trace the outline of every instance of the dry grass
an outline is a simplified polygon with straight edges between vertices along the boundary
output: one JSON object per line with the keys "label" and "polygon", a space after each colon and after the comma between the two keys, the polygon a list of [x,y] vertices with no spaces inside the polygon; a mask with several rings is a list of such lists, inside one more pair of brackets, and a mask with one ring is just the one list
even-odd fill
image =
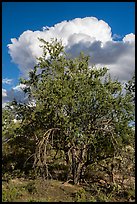
{"label": "dry grass", "polygon": [[[13,179],[8,182],[3,182],[2,187],[2,191],[3,195],[2,200],[3,202],[7,201],[8,202],[83,202],[96,202],[100,201],[109,202],[130,202],[134,201],[135,197],[135,195],[134,188],[130,188],[128,185],[129,188],[126,188],[127,182],[124,188],[124,190],[116,188],[112,190],[108,193],[105,193],[106,187],[103,183],[99,185],[98,183],[91,184],[91,186],[81,185],[73,185],[70,183],[64,183],[60,181],[56,180],[45,180],[39,179],[33,180],[29,180],[21,178],[15,178],[17,179]],[[131,178],[129,185],[131,185],[131,179],[132,181],[132,187],[134,183],[134,178]]]}

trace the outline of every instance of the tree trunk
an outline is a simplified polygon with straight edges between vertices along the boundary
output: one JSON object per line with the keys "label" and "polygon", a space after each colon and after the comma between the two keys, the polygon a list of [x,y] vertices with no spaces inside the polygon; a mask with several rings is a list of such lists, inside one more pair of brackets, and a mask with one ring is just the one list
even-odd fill
{"label": "tree trunk", "polygon": [[73,147],[71,151],[72,155],[72,170],[73,180],[73,184],[78,184],[81,177],[81,175],[83,171],[83,167],[85,162],[84,163],[85,150],[85,146],[82,147],[84,148],[79,149],[79,153],[77,156],[77,153],[76,148]]}
{"label": "tree trunk", "polygon": [[71,164],[70,163],[69,153],[67,152],[65,152],[65,160],[67,165]]}
{"label": "tree trunk", "polygon": [[114,175],[113,170],[114,168],[114,164],[111,164],[110,177],[110,182],[113,183],[114,183]]}
{"label": "tree trunk", "polygon": [[77,178],[76,174],[77,172],[76,159],[76,152],[75,148],[72,148],[71,152],[72,154],[72,172],[73,180],[73,184],[77,184]]}

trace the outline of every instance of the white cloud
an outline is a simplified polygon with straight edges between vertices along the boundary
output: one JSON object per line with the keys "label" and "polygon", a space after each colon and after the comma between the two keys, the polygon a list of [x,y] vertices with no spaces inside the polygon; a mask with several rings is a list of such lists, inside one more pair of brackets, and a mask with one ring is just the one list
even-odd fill
{"label": "white cloud", "polygon": [[4,90],[2,87],[2,97],[6,97],[7,96],[7,92],[5,88]]}
{"label": "white cloud", "polygon": [[87,54],[91,55],[90,62],[91,64],[95,64],[98,66],[107,66],[110,70],[111,75],[118,78],[122,81],[125,80],[125,81],[130,79],[135,69],[135,37],[133,34],[129,34],[124,37],[122,41],[109,41],[105,42],[102,47],[101,41],[98,41],[94,40],[94,42],[88,41],[87,42],[83,41],[83,40],[77,43],[73,44],[67,51],[67,52],[71,53],[73,57],[77,56],[80,52],[82,50]]}
{"label": "white cloud", "polygon": [[7,101],[7,90],[2,88],[2,107],[4,107]]}
{"label": "white cloud", "polygon": [[125,42],[127,42],[131,44],[135,45],[135,35],[133,33],[129,33],[131,34],[127,34],[123,39],[123,42],[127,43]]}
{"label": "white cloud", "polygon": [[13,79],[4,78],[3,80],[2,78],[2,83],[5,84],[11,85],[10,84],[12,83]]}
{"label": "white cloud", "polygon": [[[65,47],[66,52],[70,53],[74,57],[78,55],[82,50],[86,54],[90,56],[90,65],[95,64],[98,66],[105,66],[109,68],[112,75],[118,78],[122,81],[126,81],[130,79],[132,74],[135,69],[135,35],[132,33],[122,36],[115,34],[112,37],[111,27],[105,22],[94,17],[88,17],[84,18],[78,18],[68,21],[63,21],[57,24],[52,27],[47,26],[43,27],[42,31],[34,31],[28,30],[24,32],[20,35],[18,39],[14,38],[10,40],[12,43],[8,45],[10,55],[13,62],[17,64],[23,76],[26,77],[28,76],[28,72],[32,69],[36,62],[37,62],[36,57],[40,57],[42,53],[42,49],[38,46],[42,43],[38,39],[38,37],[49,41],[53,38],[57,38],[58,40],[62,40],[63,44]],[[21,85],[14,88],[10,91],[3,90],[4,100],[9,100],[14,97],[19,99],[17,100],[23,100],[24,94],[21,89]]]}
{"label": "white cloud", "polygon": [[65,47],[66,51],[72,54],[72,56],[77,56],[81,50],[82,51],[91,56],[90,63],[98,65],[106,66],[110,69],[110,73],[117,76],[121,80],[127,80],[131,77],[131,73],[135,70],[135,35],[132,33],[127,35],[120,41],[115,41],[114,34],[112,37],[111,27],[105,22],[94,17],[87,17],[83,18],[78,18],[68,21],[64,21],[60,23],[56,24],[52,27],[45,26],[42,31],[32,31],[28,30],[24,32],[20,35],[18,39],[11,39],[12,43],[8,45],[10,55],[13,61],[18,65],[21,72],[26,77],[28,73],[33,67],[36,62],[36,57],[41,56],[43,50],[39,47],[40,43],[38,37],[45,39],[46,41],[50,41],[52,37],[53,38],[61,39]]}
{"label": "white cloud", "polygon": [[2,88],[2,104],[3,108],[6,104],[6,103],[11,101],[15,99],[19,102],[27,102],[28,100],[28,99],[27,95],[23,92],[23,88],[26,86],[24,84],[20,84],[15,87],[9,90],[7,90]]}
{"label": "white cloud", "polygon": [[50,41],[52,37],[53,38],[61,39],[63,43],[66,46],[67,50],[71,46],[75,45],[76,42],[78,42],[82,41],[86,43],[88,41],[93,42],[96,40],[100,40],[102,44],[103,43],[107,42],[112,40],[111,35],[111,29],[107,23],[94,17],[88,17],[81,19],[82,18],[77,18],[73,20],[68,21],[64,21],[55,25],[53,26],[55,27],[48,27],[48,31],[47,29],[43,29],[43,31],[32,31],[28,30],[22,33],[18,39],[12,38],[14,39],[11,39],[12,44],[8,44],[9,52],[9,53],[11,57],[13,62],[14,62],[18,65],[20,70],[24,76],[27,76],[28,71],[33,68],[33,67],[36,62],[36,57],[40,57],[42,53],[42,49],[39,47],[40,43],[37,37],[45,39],[46,41]]}

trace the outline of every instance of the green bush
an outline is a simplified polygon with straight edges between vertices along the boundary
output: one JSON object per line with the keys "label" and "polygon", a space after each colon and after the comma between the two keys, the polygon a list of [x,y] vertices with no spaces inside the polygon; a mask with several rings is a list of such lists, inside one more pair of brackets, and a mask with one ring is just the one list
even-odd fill
{"label": "green bush", "polygon": [[86,195],[86,191],[84,189],[80,189],[79,191],[75,193],[75,202],[86,202],[87,200]]}
{"label": "green bush", "polygon": [[2,190],[2,202],[13,202],[14,201],[22,195],[22,189],[15,187],[11,186]]}

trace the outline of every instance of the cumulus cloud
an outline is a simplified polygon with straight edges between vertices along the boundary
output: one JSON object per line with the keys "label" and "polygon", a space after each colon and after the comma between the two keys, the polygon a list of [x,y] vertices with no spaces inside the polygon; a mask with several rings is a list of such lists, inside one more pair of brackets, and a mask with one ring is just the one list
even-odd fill
{"label": "cumulus cloud", "polygon": [[23,102],[23,103],[28,101],[28,97],[27,96],[23,91],[23,89],[25,86],[24,84],[20,84],[15,87],[9,90],[3,89],[2,87],[2,107],[5,107],[6,103],[14,100],[15,99],[19,102]]}
{"label": "cumulus cloud", "polygon": [[5,88],[4,90],[2,87],[2,97],[6,97],[7,96],[7,92]]}
{"label": "cumulus cloud", "polygon": [[[105,21],[96,19],[95,17],[87,17],[83,18],[78,18],[68,21],[64,21],[60,23],[56,24],[52,27],[45,26],[42,31],[34,31],[28,30],[24,32],[20,35],[18,39],[11,39],[12,44],[8,44],[9,52],[13,62],[17,64],[24,77],[28,77],[28,72],[33,68],[37,61],[35,57],[40,57],[42,53],[42,49],[39,47],[40,43],[38,37],[49,41],[53,38],[57,38],[58,40],[62,40],[65,50],[73,56],[77,56],[80,52],[80,51],[84,51],[87,55],[91,56],[90,61],[90,65],[95,64],[101,66],[106,66],[110,69],[110,73],[114,76],[118,77],[121,80],[128,80],[133,72],[135,68],[135,36],[133,33],[125,35],[123,39],[118,41],[118,38],[116,34],[112,36],[111,28]],[[117,40],[115,41],[116,36]]]}
{"label": "cumulus cloud", "polygon": [[111,29],[109,25],[105,22],[94,17],[88,17],[81,19],[82,18],[78,18],[68,21],[64,21],[55,25],[52,27],[43,27],[43,31],[34,31],[28,30],[24,32],[20,35],[18,39],[15,38],[11,39],[12,44],[8,44],[9,52],[13,62],[17,64],[20,70],[24,76],[27,76],[29,70],[33,68],[34,64],[37,62],[36,57],[40,57],[42,53],[42,49],[39,47],[40,43],[37,37],[45,39],[45,40],[50,42],[51,38],[56,38],[62,41],[66,49],[70,48],[77,43],[83,42],[87,43],[87,41],[93,42],[94,44],[94,41],[101,41],[102,44],[108,41],[112,41],[111,33]]}
{"label": "cumulus cloud", "polygon": [[91,56],[90,61],[91,64],[95,64],[98,66],[107,66],[110,70],[111,75],[118,78],[122,81],[126,80],[125,81],[130,79],[134,71],[135,67],[135,35],[133,34],[129,34],[124,37],[122,41],[108,41],[103,44],[103,47],[101,41],[94,40],[94,42],[89,41],[85,42],[83,40],[78,42],[78,43],[72,45],[67,51],[67,52],[71,53],[74,57],[78,55],[82,49],[86,54]]}
{"label": "cumulus cloud", "polygon": [[2,88],[2,106],[3,108],[6,104],[7,100],[7,90]]}
{"label": "cumulus cloud", "polygon": [[[42,56],[42,48],[39,47],[41,43],[37,38],[42,38],[47,41],[51,41],[51,38],[56,38],[62,41],[66,51],[68,53],[74,57],[78,56],[81,51],[90,56],[90,65],[96,64],[97,67],[105,66],[109,68],[112,76],[117,78],[122,81],[126,81],[130,79],[135,69],[135,36],[132,32],[124,36],[120,36],[116,34],[112,35],[111,28],[105,21],[96,19],[95,17],[86,17],[84,18],[78,18],[68,21],[63,21],[59,23],[54,25],[53,27],[43,26],[42,31],[33,31],[29,30],[25,31],[20,35],[18,39],[14,38],[11,39],[11,44],[8,45],[9,53],[13,62],[17,64],[23,76],[24,77],[28,77],[28,73],[34,66],[37,62],[36,58]],[[11,91],[2,90],[4,100],[9,100],[15,98],[19,100],[23,100],[24,94],[21,89],[21,85],[14,87]],[[2,83],[9,83],[11,82],[5,79]]]}
{"label": "cumulus cloud", "polygon": [[134,46],[135,42],[135,35],[133,33],[129,33],[131,34],[126,35],[123,39],[124,42],[128,42],[129,44],[133,44]]}

